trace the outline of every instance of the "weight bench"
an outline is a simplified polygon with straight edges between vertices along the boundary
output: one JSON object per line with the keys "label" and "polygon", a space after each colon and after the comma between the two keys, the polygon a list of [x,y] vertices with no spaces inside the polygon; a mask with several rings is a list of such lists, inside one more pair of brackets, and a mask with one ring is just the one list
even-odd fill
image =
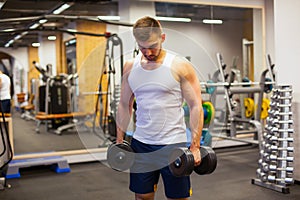
{"label": "weight bench", "polygon": [[[40,132],[39,128],[42,122],[45,121],[46,121],[46,131],[49,131],[47,122],[48,120],[63,119],[72,119],[73,121],[73,123],[63,125],[57,128],[54,132],[59,135],[61,135],[62,131],[69,129],[81,124],[84,124],[91,115],[91,114],[86,113],[82,112],[62,113],[63,114],[46,114],[42,112],[39,112],[35,117],[35,118],[37,121],[36,132],[38,133]],[[84,120],[79,120],[81,121],[74,120],[74,118],[81,119],[86,119]]]}
{"label": "weight bench", "polygon": [[[4,113],[4,117],[6,118],[7,117],[11,117],[11,113]],[[2,113],[0,111],[0,117],[2,117]]]}
{"label": "weight bench", "polygon": [[33,111],[34,113],[35,105],[33,103],[35,96],[32,94],[31,93],[28,101],[28,105],[22,106],[21,105],[21,109],[23,113],[21,114],[21,118],[25,119],[26,120],[36,120],[34,116],[34,115]]}

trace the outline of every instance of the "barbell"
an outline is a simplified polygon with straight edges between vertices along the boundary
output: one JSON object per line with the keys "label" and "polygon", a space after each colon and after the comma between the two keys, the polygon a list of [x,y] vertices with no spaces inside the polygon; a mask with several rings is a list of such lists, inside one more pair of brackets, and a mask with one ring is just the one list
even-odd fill
{"label": "barbell", "polygon": [[[206,81],[208,82],[200,82],[201,87],[202,86],[205,86],[206,90],[206,93],[211,94],[215,91],[216,87],[222,87],[239,86],[244,87],[257,86],[261,84],[260,82],[253,82],[251,81],[247,78],[243,78],[242,82],[235,82],[231,83],[225,82],[214,82],[211,80]],[[271,79],[266,77],[265,80],[263,89],[265,93],[269,93],[272,91],[274,83],[276,82],[271,81]]]}

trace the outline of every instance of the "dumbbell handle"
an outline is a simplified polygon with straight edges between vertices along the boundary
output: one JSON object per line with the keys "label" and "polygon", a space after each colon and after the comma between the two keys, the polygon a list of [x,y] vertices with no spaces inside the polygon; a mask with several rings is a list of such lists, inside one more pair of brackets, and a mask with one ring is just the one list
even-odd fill
{"label": "dumbbell handle", "polygon": [[276,156],[277,155],[269,155],[270,160],[283,160],[284,161],[285,160],[289,162],[293,162],[294,158],[295,157],[289,156],[284,158]]}

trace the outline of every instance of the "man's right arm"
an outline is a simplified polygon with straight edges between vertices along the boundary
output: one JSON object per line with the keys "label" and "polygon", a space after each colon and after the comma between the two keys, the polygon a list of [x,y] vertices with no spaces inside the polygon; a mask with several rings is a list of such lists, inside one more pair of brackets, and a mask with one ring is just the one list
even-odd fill
{"label": "man's right arm", "polygon": [[128,77],[130,73],[133,63],[132,61],[129,61],[125,63],[124,68],[121,86],[121,92],[120,101],[118,107],[116,120],[117,124],[117,137],[116,142],[118,143],[122,143],[124,138],[124,135],[126,131],[130,121],[132,113],[133,104],[134,96],[128,82]]}

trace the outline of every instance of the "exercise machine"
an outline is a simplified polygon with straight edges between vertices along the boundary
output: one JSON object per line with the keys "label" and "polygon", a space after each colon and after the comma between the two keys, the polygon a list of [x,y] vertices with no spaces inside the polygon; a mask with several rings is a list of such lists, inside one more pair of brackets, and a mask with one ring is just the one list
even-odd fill
{"label": "exercise machine", "polygon": [[12,146],[8,129],[8,125],[7,122],[6,117],[10,117],[10,114],[4,114],[2,111],[0,114],[1,119],[0,126],[0,136],[1,134],[0,141],[0,190],[2,190],[6,188],[6,187],[10,187],[10,185],[6,183],[6,179],[5,175],[7,170],[8,164],[12,161],[13,157],[13,150]]}
{"label": "exercise machine", "polygon": [[[95,93],[97,96],[93,121],[93,129],[96,134],[97,132],[96,127],[100,127],[102,134],[97,134],[104,142],[99,146],[105,146],[108,141],[113,141],[116,137],[116,117],[118,102],[119,104],[121,85],[121,79],[123,71],[123,46],[121,38],[116,34],[112,34],[107,36],[105,54],[103,66],[103,70],[100,77],[98,91]],[[115,55],[116,47],[118,47],[119,54],[120,58],[119,67],[116,66]],[[103,83],[104,77],[107,79],[107,83]]]}
{"label": "exercise machine", "polygon": [[[35,116],[37,121],[36,132],[39,133],[40,131],[39,129],[42,122],[46,122],[46,131],[49,131],[50,128],[53,129],[56,134],[61,135],[63,131],[73,128],[77,125],[82,124],[87,119],[89,115],[83,112],[76,112],[71,104],[73,98],[75,98],[74,94],[71,94],[72,91],[71,80],[78,77],[75,73],[75,75],[60,74],[55,76],[48,76],[46,81],[46,85],[39,86],[39,112]],[[49,120],[52,124],[47,124]]]}
{"label": "exercise machine", "polygon": [[[258,144],[258,138],[262,131],[262,121],[261,117],[262,111],[262,104],[264,100],[264,94],[271,92],[272,88],[275,84],[275,76],[273,71],[274,65],[270,63],[271,61],[268,55],[268,69],[264,70],[261,75],[260,82],[253,82],[249,81],[245,82],[241,81],[241,79],[239,71],[235,69],[226,71],[226,65],[223,61],[221,54],[217,54],[218,66],[218,70],[214,74],[211,80],[201,83],[202,86],[206,87],[206,91],[211,95],[212,103],[216,106],[216,96],[221,94],[224,98],[226,107],[222,113],[219,121],[215,120],[212,132],[214,133],[213,136],[221,138],[235,140],[250,143]],[[246,118],[244,115],[243,106],[243,95],[252,94],[250,95],[258,94],[257,106],[255,115],[251,118]],[[240,112],[236,111],[238,104],[232,97],[235,95],[240,95],[241,107]],[[253,139],[246,139],[236,138],[240,134],[253,134]],[[268,72],[272,79],[268,80],[266,76]],[[224,131],[226,135],[222,134]],[[235,81],[237,79],[240,81]]]}

